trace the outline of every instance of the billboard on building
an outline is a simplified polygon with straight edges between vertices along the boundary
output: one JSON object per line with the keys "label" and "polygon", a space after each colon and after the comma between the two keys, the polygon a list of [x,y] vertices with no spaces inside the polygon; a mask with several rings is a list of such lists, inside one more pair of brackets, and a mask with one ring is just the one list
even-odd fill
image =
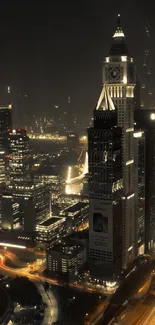
{"label": "billboard on building", "polygon": [[110,202],[96,199],[96,200],[92,199],[92,201],[90,198],[89,217],[89,226],[90,246],[92,248],[102,250],[108,249],[112,250],[113,240],[113,206]]}
{"label": "billboard on building", "polygon": [[107,235],[108,231],[108,220],[107,216],[101,215],[103,214],[96,212],[98,213],[94,212],[93,215],[93,230],[96,232],[106,233]]}

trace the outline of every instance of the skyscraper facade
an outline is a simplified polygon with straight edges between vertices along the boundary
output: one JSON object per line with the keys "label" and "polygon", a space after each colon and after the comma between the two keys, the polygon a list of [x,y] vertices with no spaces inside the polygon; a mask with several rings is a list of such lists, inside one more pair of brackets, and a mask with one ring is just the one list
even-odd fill
{"label": "skyscraper facade", "polygon": [[122,158],[123,180],[122,210],[123,212],[123,230],[122,235],[123,239],[122,248],[122,267],[126,268],[129,263],[134,259],[137,254],[136,248],[137,232],[136,226],[137,222],[136,223],[135,194],[136,190],[134,184],[135,171],[134,164],[134,139],[133,135],[134,129],[134,111],[133,107],[134,91],[136,80],[135,66],[133,57],[129,55],[128,49],[126,44],[124,32],[123,32],[120,21],[120,15],[118,15],[117,27],[112,40],[112,45],[110,49],[109,54],[105,59],[103,70],[103,84],[106,84],[110,96],[117,110],[117,125],[122,128]]}
{"label": "skyscraper facade", "polygon": [[9,171],[10,181],[14,181],[14,182],[18,181],[22,181],[26,180],[30,177],[28,160],[30,152],[29,142],[29,138],[26,133],[26,130],[20,129],[16,130],[13,130],[13,131],[9,133],[8,142],[9,140],[9,151],[10,155],[9,162]]}
{"label": "skyscraper facade", "polygon": [[134,133],[134,150],[135,154],[134,155],[135,165],[135,169],[139,171],[135,173],[135,187],[139,190],[134,194],[138,197],[136,197],[138,203],[136,207],[137,209],[137,248],[138,254],[144,254],[145,250],[145,193],[145,176],[146,172],[145,167],[145,162],[146,158],[145,153],[145,135],[144,131],[140,130],[136,130]]}
{"label": "skyscraper facade", "polygon": [[143,109],[145,108],[135,111],[135,115],[136,127],[144,131],[145,135],[145,247],[146,253],[153,245],[155,234],[155,109]]}
{"label": "skyscraper facade", "polygon": [[91,259],[100,260],[113,268],[111,269],[121,266],[123,238],[122,239],[123,225],[121,199],[121,195],[123,187],[122,162],[122,131],[121,127],[117,127],[117,112],[109,94],[108,88],[105,84],[104,86],[96,108],[94,111],[94,126],[88,130],[88,144],[89,178],[89,203],[90,207],[89,216],[89,251]]}
{"label": "skyscraper facade", "polygon": [[0,108],[0,150],[5,152],[7,155],[8,151],[8,132],[12,130],[12,105],[10,104],[8,105],[1,105]]}
{"label": "skyscraper facade", "polygon": [[144,44],[145,48],[144,51],[143,70],[142,70],[143,72],[141,78],[142,78],[141,89],[141,106],[144,108],[149,108],[153,107],[152,88],[153,81],[151,77],[150,58],[151,39],[150,34],[150,29],[148,21],[147,20],[145,27]]}
{"label": "skyscraper facade", "polygon": [[0,133],[7,133],[10,128],[11,131],[12,127],[12,105],[10,104],[8,105],[1,105],[0,108]]}

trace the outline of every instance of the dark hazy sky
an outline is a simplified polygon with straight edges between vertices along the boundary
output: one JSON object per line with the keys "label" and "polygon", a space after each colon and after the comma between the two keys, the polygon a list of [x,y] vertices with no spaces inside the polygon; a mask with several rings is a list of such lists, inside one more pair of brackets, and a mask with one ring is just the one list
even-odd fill
{"label": "dark hazy sky", "polygon": [[52,109],[52,105],[58,103],[63,108],[68,95],[71,95],[74,108],[81,115],[85,110],[87,115],[93,109],[101,88],[102,66],[102,62],[109,49],[112,35],[116,26],[116,17],[117,13],[121,13],[122,24],[128,39],[128,45],[130,53],[135,56],[137,61],[138,71],[140,73],[140,65],[143,59],[144,41],[144,28],[146,19],[149,19],[152,40],[151,49],[152,54],[151,67],[153,72],[155,73],[153,58],[155,54],[155,38],[154,7],[153,0],[144,1],[136,0],[125,1],[85,0],[73,1],[57,0],[41,1],[37,0],[25,1],[8,0],[1,3],[0,16],[0,83],[1,91],[8,84],[12,84],[13,88],[18,88],[27,93],[29,100],[29,112],[35,111],[39,114],[48,112]]}

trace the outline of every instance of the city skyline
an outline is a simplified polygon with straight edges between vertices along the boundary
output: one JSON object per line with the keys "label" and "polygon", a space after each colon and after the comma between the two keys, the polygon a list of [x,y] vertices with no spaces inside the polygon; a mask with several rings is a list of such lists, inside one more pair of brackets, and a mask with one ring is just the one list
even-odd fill
{"label": "city skyline", "polygon": [[117,2],[89,1],[74,3],[65,2],[53,3],[49,1],[36,5],[24,0],[20,3],[8,1],[7,6],[3,4],[0,34],[3,38],[0,55],[1,72],[0,85],[0,278],[0,293],[3,301],[0,305],[0,325],[31,323],[46,325],[111,325],[138,325],[155,324],[155,108],[152,104],[154,95],[153,80],[154,45],[152,41],[153,9],[149,4],[140,7],[137,0],[131,0],[127,5],[122,1]]}
{"label": "city skyline", "polygon": [[[93,2],[80,2],[75,7],[68,2],[64,5],[61,3],[51,5],[48,1],[41,5],[37,4],[37,6],[28,1],[21,4],[17,3],[19,2],[3,4],[3,15],[0,27],[1,49],[0,60],[1,58],[1,77],[0,86],[1,98],[3,98],[2,94],[8,85],[11,85],[14,90],[20,89],[21,93],[28,95],[27,106],[27,113],[35,112],[39,115],[51,113],[54,104],[60,104],[60,109],[64,109],[67,102],[68,94],[72,99],[74,111],[82,115],[90,115],[95,105],[101,89],[102,79],[102,62],[109,46],[109,40],[115,27],[116,15],[120,12],[125,31],[127,30],[127,35],[129,47],[137,62],[137,71],[140,76],[142,71],[144,47],[143,40],[145,32],[146,20],[149,19],[150,31],[151,36],[154,32],[153,17],[151,3],[145,8],[142,4],[140,9],[137,5],[138,1],[130,1],[129,5],[123,4],[123,1],[116,5],[114,1],[112,5],[101,1],[96,4]],[[150,59],[150,65],[153,76],[154,65],[153,67],[154,47],[152,41]]]}

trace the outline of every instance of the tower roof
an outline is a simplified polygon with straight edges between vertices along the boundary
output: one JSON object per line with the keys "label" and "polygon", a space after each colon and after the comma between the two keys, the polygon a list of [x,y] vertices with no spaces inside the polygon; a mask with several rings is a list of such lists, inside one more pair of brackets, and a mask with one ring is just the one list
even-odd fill
{"label": "tower roof", "polygon": [[108,88],[106,84],[104,84],[103,88],[96,107],[96,110],[115,110],[115,107],[113,102],[110,96]]}
{"label": "tower roof", "polygon": [[115,32],[113,36],[113,41],[109,54],[110,55],[128,55],[128,50],[125,41],[125,35],[122,28],[121,23],[120,14],[118,14],[117,19],[117,26]]}

